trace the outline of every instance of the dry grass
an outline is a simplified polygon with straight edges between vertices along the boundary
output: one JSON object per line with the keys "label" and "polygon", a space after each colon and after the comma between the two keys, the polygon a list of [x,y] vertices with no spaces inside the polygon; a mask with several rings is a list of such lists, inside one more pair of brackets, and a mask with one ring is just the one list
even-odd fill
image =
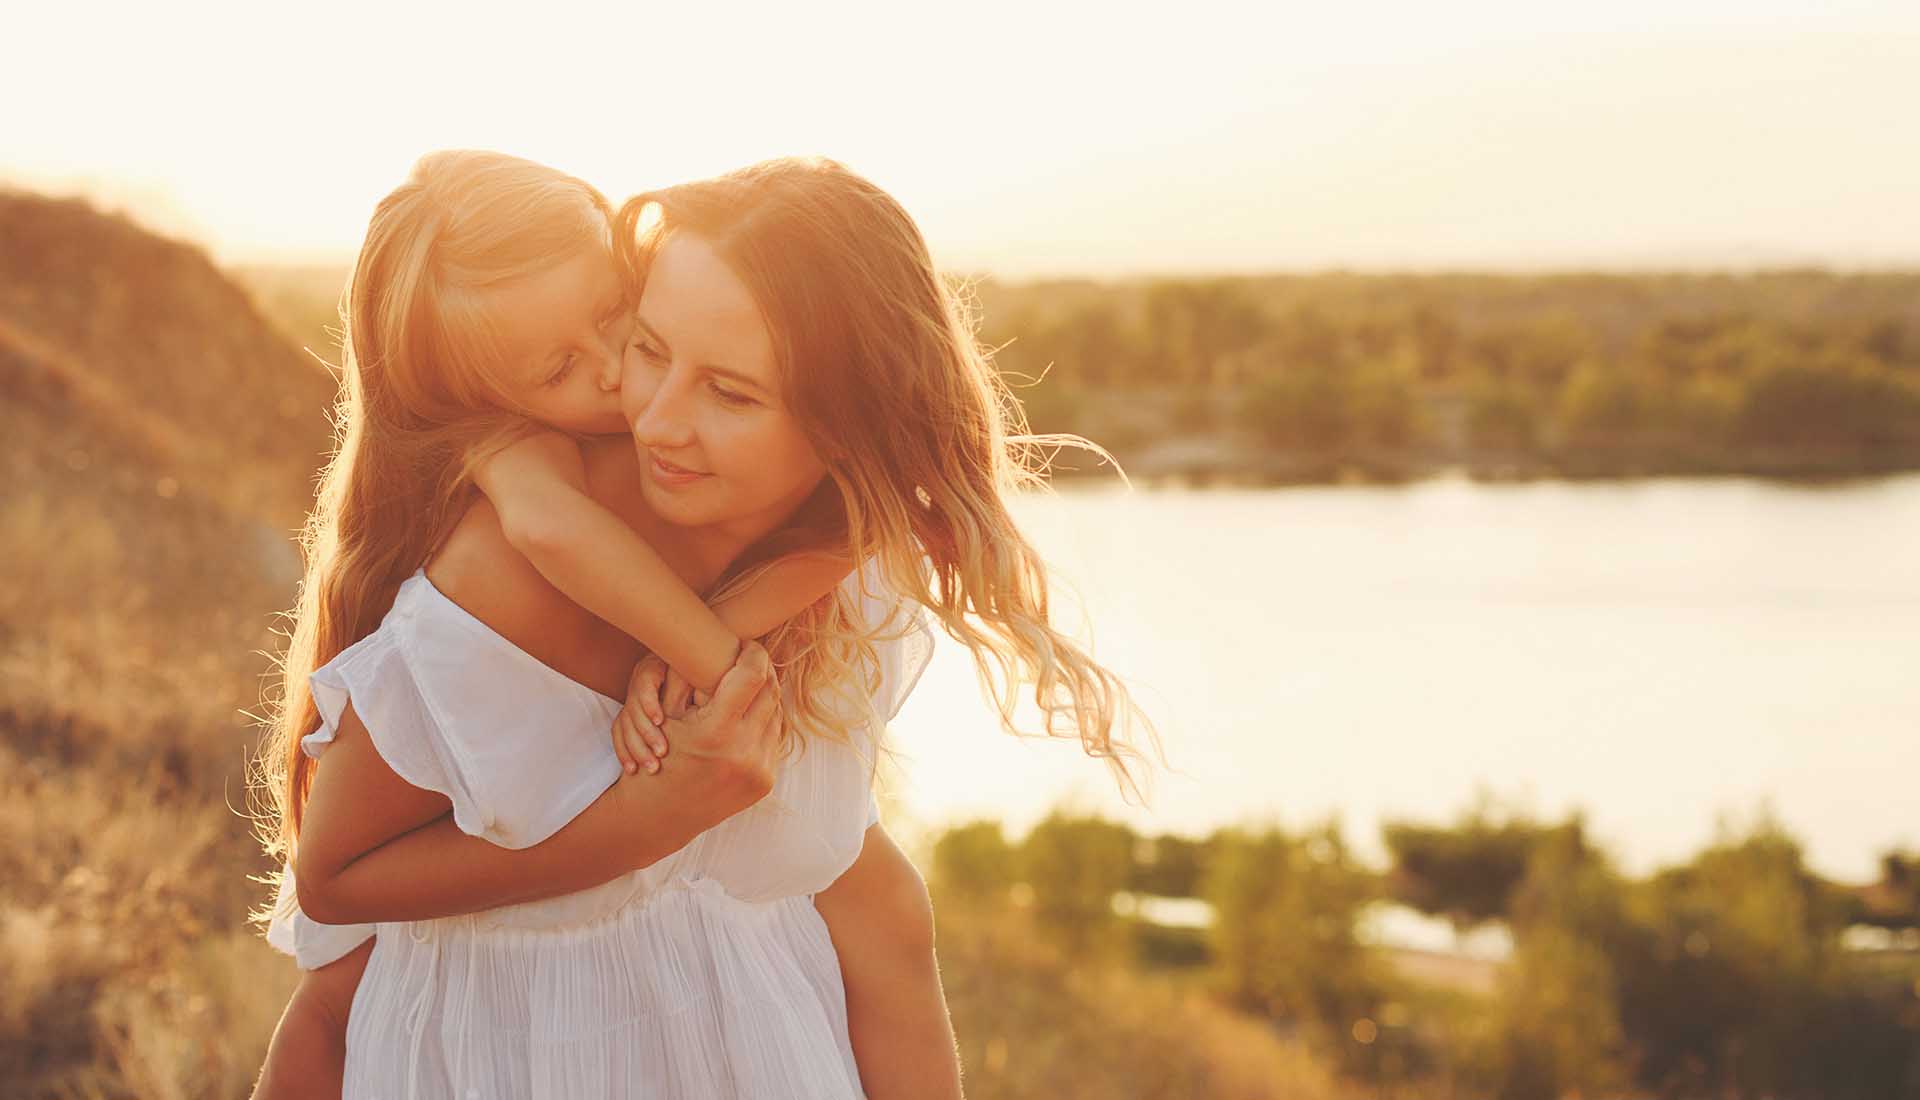
{"label": "dry grass", "polygon": [[1113,965],[1094,965],[1070,959],[1038,937],[1023,910],[975,908],[948,900],[939,915],[939,947],[946,990],[960,1044],[970,1100],[1169,1098],[1206,1097],[1216,1100],[1333,1100],[1361,1095],[1297,1041],[1282,1038],[1268,1025],[1223,1007],[1203,991]]}
{"label": "dry grass", "polygon": [[246,877],[263,869],[242,817],[244,760],[255,735],[242,711],[259,705],[272,613],[290,598],[295,558],[286,535],[299,518],[324,441],[331,380],[288,348],[237,289],[199,253],[75,205],[0,194],[0,381],[8,398],[0,408],[0,539],[9,581],[0,588],[0,1076],[9,1097],[228,1097],[245,1095],[294,974],[244,923],[259,891]]}

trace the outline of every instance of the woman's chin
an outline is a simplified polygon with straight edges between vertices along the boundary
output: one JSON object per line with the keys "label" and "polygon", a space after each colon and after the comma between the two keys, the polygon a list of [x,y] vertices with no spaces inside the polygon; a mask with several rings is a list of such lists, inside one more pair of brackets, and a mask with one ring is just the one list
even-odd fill
{"label": "woman's chin", "polygon": [[699,499],[698,486],[664,486],[650,475],[650,471],[643,469],[641,495],[648,508],[657,516],[677,526],[700,526],[710,521],[711,508]]}

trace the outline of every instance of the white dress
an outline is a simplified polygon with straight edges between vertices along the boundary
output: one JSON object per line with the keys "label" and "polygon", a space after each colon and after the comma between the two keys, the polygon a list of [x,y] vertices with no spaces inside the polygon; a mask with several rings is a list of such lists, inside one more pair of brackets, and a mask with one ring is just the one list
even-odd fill
{"label": "white dress", "polygon": [[[815,738],[779,764],[772,794],[646,869],[583,892],[458,918],[357,926],[322,926],[293,910],[269,928],[268,939],[309,969],[337,958],[377,931],[376,944],[349,1014],[344,1100],[645,1097],[693,1100],[860,1097],[838,957],[811,899],[851,865],[877,812],[869,780],[870,737],[863,723],[850,733],[851,746]],[[609,731],[621,703],[571,680],[516,647],[417,575],[405,582],[380,628],[313,673],[311,683],[324,726],[303,743],[310,756],[323,751],[349,698],[385,761],[408,783],[448,795],[459,828],[507,847],[527,847],[551,835],[599,796],[620,774]],[[933,643],[923,610],[861,593],[857,575],[846,583],[872,624],[886,624],[875,710],[891,718],[924,669]],[[867,592],[884,592],[869,575]]]}

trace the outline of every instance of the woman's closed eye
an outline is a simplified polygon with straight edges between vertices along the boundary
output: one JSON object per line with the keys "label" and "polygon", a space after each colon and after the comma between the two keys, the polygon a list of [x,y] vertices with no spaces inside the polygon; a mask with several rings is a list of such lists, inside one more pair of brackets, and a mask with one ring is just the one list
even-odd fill
{"label": "woman's closed eye", "polygon": [[[739,409],[759,404],[751,395],[725,387],[710,378],[706,382],[707,391],[726,408]],[[650,338],[644,335],[637,335],[630,343],[630,347],[647,361],[656,364],[664,363],[667,357],[664,351]]]}
{"label": "woman's closed eye", "polygon": [[651,340],[644,336],[638,336],[630,344],[631,348],[647,359],[658,361],[664,358],[663,353]]}
{"label": "woman's closed eye", "polygon": [[558,385],[566,379],[575,365],[578,357],[575,353],[569,352],[564,358],[556,371],[545,380],[543,384],[550,387]]}

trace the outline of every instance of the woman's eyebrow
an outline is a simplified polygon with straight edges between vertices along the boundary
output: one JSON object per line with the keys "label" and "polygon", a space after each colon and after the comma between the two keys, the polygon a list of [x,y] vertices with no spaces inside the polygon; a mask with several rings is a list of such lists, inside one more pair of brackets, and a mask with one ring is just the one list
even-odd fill
{"label": "woman's eyebrow", "polygon": [[636,309],[635,320],[638,327],[644,331],[645,335],[666,350],[670,350],[670,346],[664,338],[660,336],[656,329]]}
{"label": "woman's eyebrow", "polygon": [[[737,370],[715,364],[697,364],[696,369],[728,378],[762,393],[770,392],[765,384],[752,376]],[[658,344],[663,351],[671,352],[670,345],[645,318],[636,311],[635,320],[637,325],[649,339]]]}

